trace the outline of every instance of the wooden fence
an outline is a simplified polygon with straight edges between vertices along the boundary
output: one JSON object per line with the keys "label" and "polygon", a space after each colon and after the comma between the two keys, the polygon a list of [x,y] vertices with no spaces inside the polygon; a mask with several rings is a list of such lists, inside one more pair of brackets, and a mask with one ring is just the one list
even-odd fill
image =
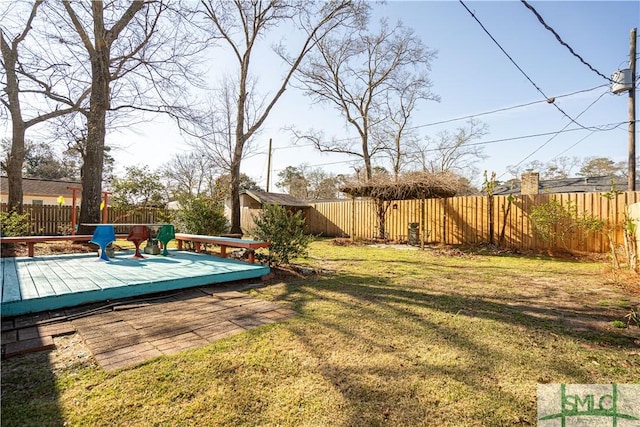
{"label": "wooden fence", "polygon": [[[604,193],[586,193],[527,195],[514,195],[510,204],[507,196],[494,196],[492,204],[493,232],[493,242],[501,241],[502,246],[520,250],[557,248],[580,252],[608,252],[610,243],[605,232],[591,233],[573,232],[561,240],[546,241],[535,232],[530,217],[532,207],[555,200],[566,206],[569,201],[576,206],[579,215],[586,214],[605,221],[605,231],[610,230],[616,246],[622,245],[624,241],[622,225],[629,205],[640,202],[640,192],[624,192],[611,199],[604,197]],[[419,242],[453,244],[475,244],[491,241],[488,196],[475,196],[440,199],[411,200],[394,202],[386,214],[386,237],[391,240],[407,241],[409,233],[409,223],[418,223]],[[318,235],[337,237],[341,236],[366,239],[378,237],[378,223],[374,202],[370,200],[347,200],[312,204],[312,208],[307,211],[307,223],[309,232]],[[640,217],[636,224],[640,230]]]}
{"label": "wooden fence", "polygon": [[[565,205],[570,202],[576,206],[579,215],[586,213],[606,222],[605,230],[610,230],[616,246],[622,245],[624,241],[622,225],[629,205],[640,202],[640,192],[624,192],[611,199],[604,197],[603,193],[579,193],[526,196],[518,195],[514,196],[510,205],[507,196],[494,196],[492,204],[493,240],[496,244],[502,237],[501,246],[519,250],[557,248],[580,252],[609,252],[609,241],[605,233],[573,233],[563,240],[546,241],[535,232],[530,217],[532,207],[555,200]],[[396,241],[408,241],[410,223],[418,223],[420,243],[475,244],[491,241],[488,196],[474,196],[439,199],[395,201],[386,213],[386,238]],[[332,202],[314,203],[305,212],[308,230],[312,234],[333,237],[374,238],[378,236],[378,224],[374,202],[370,200],[345,200]],[[23,209],[31,215],[32,234],[46,235],[69,234],[71,230],[71,207],[25,205]],[[126,211],[109,208],[108,223],[161,222],[166,212],[155,209]],[[253,217],[259,215],[259,210],[244,208],[241,213],[243,231],[249,232],[253,225]],[[1,204],[0,211],[6,211],[6,204]],[[640,218],[635,226],[640,230]]]}
{"label": "wooden fence", "polygon": [[[72,206],[44,205],[23,205],[23,212],[30,214],[30,234],[35,235],[67,235],[71,234]],[[126,210],[109,207],[107,212],[108,216],[107,223],[150,223],[163,222],[162,218],[167,214],[163,209],[140,209]],[[7,204],[3,202],[0,206],[0,211],[7,212]],[[116,232],[125,232],[126,228],[121,229],[117,229]],[[77,208],[77,214],[79,217],[79,208]]]}

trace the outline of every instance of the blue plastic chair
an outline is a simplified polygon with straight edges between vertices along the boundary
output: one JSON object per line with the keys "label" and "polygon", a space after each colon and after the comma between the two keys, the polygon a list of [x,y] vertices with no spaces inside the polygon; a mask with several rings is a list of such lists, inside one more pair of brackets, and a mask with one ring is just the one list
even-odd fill
{"label": "blue plastic chair", "polygon": [[106,253],[106,248],[108,245],[116,240],[115,231],[114,227],[111,225],[98,225],[95,230],[90,243],[94,243],[100,247],[100,256],[99,258],[106,261],[110,260]]}
{"label": "blue plastic chair", "polygon": [[175,239],[175,229],[173,225],[169,224],[165,224],[159,229],[157,236],[157,240],[162,244],[163,250],[162,255],[167,256],[168,254],[167,246],[169,241]]}

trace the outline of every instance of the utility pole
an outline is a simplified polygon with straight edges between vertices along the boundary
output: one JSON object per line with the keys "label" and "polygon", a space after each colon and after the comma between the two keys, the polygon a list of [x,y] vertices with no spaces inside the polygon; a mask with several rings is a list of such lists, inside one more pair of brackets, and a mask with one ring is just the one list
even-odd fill
{"label": "utility pole", "polygon": [[631,83],[631,88],[629,92],[628,111],[629,119],[629,123],[628,127],[629,131],[628,140],[628,191],[636,191],[636,132],[635,119],[636,121],[635,104],[636,74],[636,36],[637,28],[632,28],[630,35],[630,61]]}
{"label": "utility pole", "polygon": [[272,140],[271,138],[269,139],[268,154],[267,172],[266,185],[266,192],[270,191],[269,186],[270,188],[270,182],[271,162],[272,144]]}

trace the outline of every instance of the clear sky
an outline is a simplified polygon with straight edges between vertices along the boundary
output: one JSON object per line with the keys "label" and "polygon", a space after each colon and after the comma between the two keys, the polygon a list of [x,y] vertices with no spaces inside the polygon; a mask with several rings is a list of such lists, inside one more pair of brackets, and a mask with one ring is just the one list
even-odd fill
{"label": "clear sky", "polygon": [[[383,5],[374,5],[374,17],[387,16],[392,23],[398,20],[415,29],[427,46],[437,50],[438,54],[432,65],[433,90],[442,100],[423,104],[411,120],[422,134],[434,136],[439,131],[465,125],[463,120],[437,125],[433,123],[542,100],[534,105],[477,117],[488,125],[489,133],[481,139],[488,158],[478,164],[480,170],[494,171],[504,180],[511,178],[505,167],[532,160],[549,161],[558,156],[608,156],[619,162],[627,159],[628,128],[626,123],[610,131],[594,131],[581,129],[554,107],[514,65],[458,1],[389,1]],[[465,2],[495,39],[547,97],[556,97],[556,105],[574,119],[595,102],[576,122],[588,128],[626,121],[628,116],[628,94],[612,95],[608,86],[566,97],[561,96],[610,83],[582,63],[564,47],[556,39],[520,1],[471,1]],[[548,24],[582,57],[606,77],[618,69],[628,67],[631,28],[640,26],[640,1],[531,1],[533,5]],[[265,187],[267,172],[267,149],[269,138],[273,139],[270,191],[276,191],[277,173],[288,166],[321,167],[332,173],[353,173],[353,159],[345,155],[319,153],[308,147],[293,146],[290,135],[281,128],[290,124],[304,130],[313,127],[338,138],[353,136],[336,110],[310,105],[307,99],[295,90],[288,90],[267,121],[261,135],[255,142],[257,154],[243,162],[242,171]],[[147,164],[153,168],[159,167],[175,154],[189,149],[174,124],[165,119],[158,118],[132,131],[110,135],[106,142],[122,148],[115,151],[116,173],[127,165]],[[567,131],[550,140],[551,135],[519,139],[510,138],[561,131],[568,124]],[[268,82],[277,71],[265,66],[264,82]]]}

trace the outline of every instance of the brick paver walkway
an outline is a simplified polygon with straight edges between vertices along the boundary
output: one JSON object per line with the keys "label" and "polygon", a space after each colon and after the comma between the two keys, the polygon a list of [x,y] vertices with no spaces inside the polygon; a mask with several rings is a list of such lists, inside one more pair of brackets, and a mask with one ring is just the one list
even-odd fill
{"label": "brick paver walkway", "polygon": [[[115,306],[112,310],[89,315],[54,324],[21,327],[17,324],[10,330],[3,325],[3,344],[5,357],[29,351],[53,348],[53,336],[77,332],[82,336],[98,363],[107,371],[128,367],[158,356],[171,354],[199,346],[263,325],[290,318],[296,315],[294,311],[281,307],[276,304],[256,299],[235,290],[222,290],[218,287],[204,287],[193,289],[162,298],[133,301],[129,303]],[[13,322],[22,322],[17,319]]]}

